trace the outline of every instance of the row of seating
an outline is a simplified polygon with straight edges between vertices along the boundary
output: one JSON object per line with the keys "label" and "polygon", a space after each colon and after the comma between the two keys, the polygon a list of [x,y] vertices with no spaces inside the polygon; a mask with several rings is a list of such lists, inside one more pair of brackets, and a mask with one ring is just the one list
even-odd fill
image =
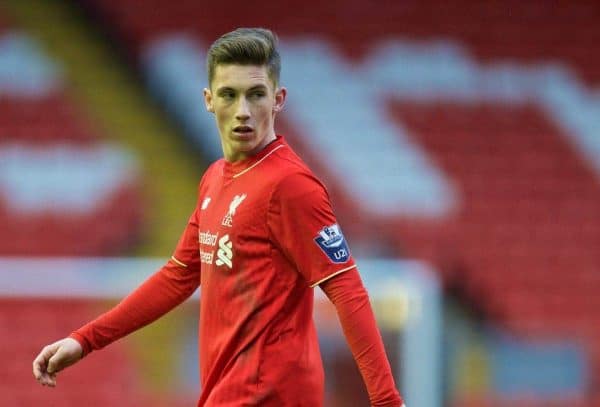
{"label": "row of seating", "polygon": [[7,29],[0,33],[0,154],[0,221],[3,226],[0,231],[0,255],[113,255],[126,252],[140,239],[142,207],[135,159],[128,153],[113,145],[109,145],[105,136],[84,109],[76,104],[62,78],[63,73],[54,60],[47,56],[39,44],[22,32]]}
{"label": "row of seating", "polygon": [[42,403],[51,406],[75,406],[88,405],[93,406],[148,405],[158,407],[140,385],[139,370],[133,363],[124,345],[117,343],[97,354],[92,353],[82,363],[67,370],[60,375],[57,388],[52,390],[41,386],[34,381],[31,369],[31,362],[44,345],[63,337],[67,333],[77,328],[97,315],[98,303],[88,300],[64,300],[40,299],[33,301],[28,298],[0,298],[0,330],[4,333],[0,350],[0,358],[5,362],[0,374],[0,398],[2,405],[28,407]]}
{"label": "row of seating", "polygon": [[[207,4],[200,7],[192,2],[183,1],[172,4],[158,0],[142,6],[135,0],[123,1],[117,6],[106,0],[86,0],[88,4],[121,34],[127,46],[140,46],[150,39],[168,31],[185,30],[213,38],[236,25],[267,25],[284,34],[299,35],[309,33],[334,40],[350,55],[362,55],[373,40],[381,37],[400,36],[417,38],[448,37],[459,39],[469,45],[478,56],[484,59],[514,57],[531,61],[535,59],[565,59],[582,71],[583,76],[591,80],[600,80],[600,74],[589,61],[590,51],[598,40],[594,17],[598,12],[598,4],[592,0],[557,8],[525,5],[515,0],[491,4],[481,4],[466,0],[450,5],[438,0],[397,4],[389,1],[377,7],[369,7],[359,0],[347,2],[335,1],[325,4],[316,1],[286,3],[285,7],[269,3],[261,7],[239,1],[232,4],[232,12],[225,13],[217,4]],[[356,25],[357,17],[362,22]]]}
{"label": "row of seating", "polygon": [[[447,273],[469,298],[492,320],[512,332],[527,338],[562,337],[585,343],[590,355],[590,363],[597,378],[600,373],[598,359],[592,356],[598,347],[597,313],[600,289],[598,245],[600,241],[600,192],[593,169],[569,145],[569,139],[550,126],[550,119],[540,114],[515,114],[522,121],[516,124],[506,117],[515,115],[514,108],[481,109],[466,107],[448,107],[448,112],[440,115],[440,108],[414,107],[407,109],[396,108],[395,113],[410,126],[418,119],[414,132],[420,141],[462,187],[467,200],[448,238],[455,250],[450,259],[440,259],[440,252],[432,254],[440,266],[457,269]],[[483,134],[455,130],[457,121],[452,115],[462,115],[460,126],[483,130],[483,123],[488,123]],[[437,129],[433,135],[418,124],[428,120],[434,122]],[[506,127],[515,127],[514,136],[507,139]],[[444,131],[452,142],[438,142]],[[579,401],[583,405],[593,405],[589,399]],[[578,405],[562,400],[557,405]],[[493,405],[493,401],[489,399],[481,405]],[[411,245],[424,244],[415,239]],[[550,405],[546,399],[541,405]],[[532,405],[540,404],[533,399]]]}

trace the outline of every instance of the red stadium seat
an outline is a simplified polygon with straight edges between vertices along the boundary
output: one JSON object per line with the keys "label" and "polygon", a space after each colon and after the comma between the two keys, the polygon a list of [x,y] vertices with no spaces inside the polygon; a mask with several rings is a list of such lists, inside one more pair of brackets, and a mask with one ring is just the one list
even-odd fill
{"label": "red stadium seat", "polygon": [[[136,405],[149,398],[147,391],[141,388],[135,373],[139,368],[134,367],[122,345],[118,344],[113,345],[99,354],[91,354],[85,361],[85,374],[81,374],[79,366],[75,366],[60,375],[58,388],[54,389],[44,388],[34,381],[31,370],[31,362],[44,343],[49,343],[63,336],[65,332],[69,332],[96,315],[93,309],[94,302],[81,300],[55,300],[7,299],[0,299],[0,327],[3,333],[3,345],[0,349],[0,357],[6,362],[0,374],[0,398],[2,405],[13,406],[53,405],[68,406],[92,405],[97,406]],[[20,360],[24,355],[29,355],[29,360]]]}
{"label": "red stadium seat", "polygon": [[[123,183],[108,200],[92,214],[76,216],[67,211],[63,213],[39,212],[34,213],[20,212],[9,206],[5,199],[11,198],[0,189],[0,219],[4,227],[0,230],[0,255],[108,255],[122,253],[129,249],[138,236],[141,213],[139,202],[139,191],[135,183]],[[0,147],[18,145],[36,150],[67,145],[71,147],[92,148],[101,140],[93,130],[85,115],[76,108],[66,94],[58,92],[41,98],[30,98],[0,97]],[[40,233],[40,225],[44,225],[44,234],[53,239],[37,239],[36,244],[31,245],[31,237]],[[81,230],[97,230],[85,238],[81,240]],[[97,223],[98,219],[106,219],[101,223]]]}

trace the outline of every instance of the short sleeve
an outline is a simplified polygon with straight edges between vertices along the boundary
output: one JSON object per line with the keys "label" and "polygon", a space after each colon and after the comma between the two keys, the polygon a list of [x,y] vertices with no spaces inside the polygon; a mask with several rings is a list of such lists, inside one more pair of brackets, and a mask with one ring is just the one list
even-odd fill
{"label": "short sleeve", "polygon": [[285,177],[276,187],[270,200],[268,223],[272,239],[303,276],[310,286],[315,286],[336,275],[355,267],[355,263],[352,257],[345,238],[333,212],[327,192],[322,184],[311,174],[297,173]]}

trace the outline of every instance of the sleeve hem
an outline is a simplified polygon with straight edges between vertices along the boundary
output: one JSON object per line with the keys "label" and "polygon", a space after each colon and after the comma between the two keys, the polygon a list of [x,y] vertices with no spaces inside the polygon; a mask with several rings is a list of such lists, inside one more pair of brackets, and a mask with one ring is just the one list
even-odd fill
{"label": "sleeve hem", "polygon": [[72,332],[68,337],[75,340],[81,345],[82,349],[82,358],[86,356],[91,352],[91,348],[88,343],[84,336],[80,334],[77,332]]}
{"label": "sleeve hem", "polygon": [[310,285],[311,289],[330,279],[337,275],[357,267],[356,263],[353,265],[345,268],[335,272],[329,275]]}

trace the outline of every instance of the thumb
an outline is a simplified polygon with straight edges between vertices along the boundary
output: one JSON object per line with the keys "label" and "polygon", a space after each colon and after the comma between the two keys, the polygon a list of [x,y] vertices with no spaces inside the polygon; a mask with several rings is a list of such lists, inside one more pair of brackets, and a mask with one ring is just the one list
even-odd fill
{"label": "thumb", "polygon": [[62,353],[60,348],[49,360],[46,371],[50,374],[56,373],[56,372],[60,371],[62,367],[61,364],[61,360],[62,356],[61,353]]}
{"label": "thumb", "polygon": [[53,356],[49,359],[47,369],[46,369],[49,374],[53,374],[58,372],[64,368],[69,365],[69,357],[68,352],[64,344],[61,344],[56,351]]}
{"label": "thumb", "polygon": [[82,349],[79,343],[70,338],[66,338],[58,343],[58,348],[49,360],[46,371],[50,374],[54,374],[75,363],[82,358]]}

